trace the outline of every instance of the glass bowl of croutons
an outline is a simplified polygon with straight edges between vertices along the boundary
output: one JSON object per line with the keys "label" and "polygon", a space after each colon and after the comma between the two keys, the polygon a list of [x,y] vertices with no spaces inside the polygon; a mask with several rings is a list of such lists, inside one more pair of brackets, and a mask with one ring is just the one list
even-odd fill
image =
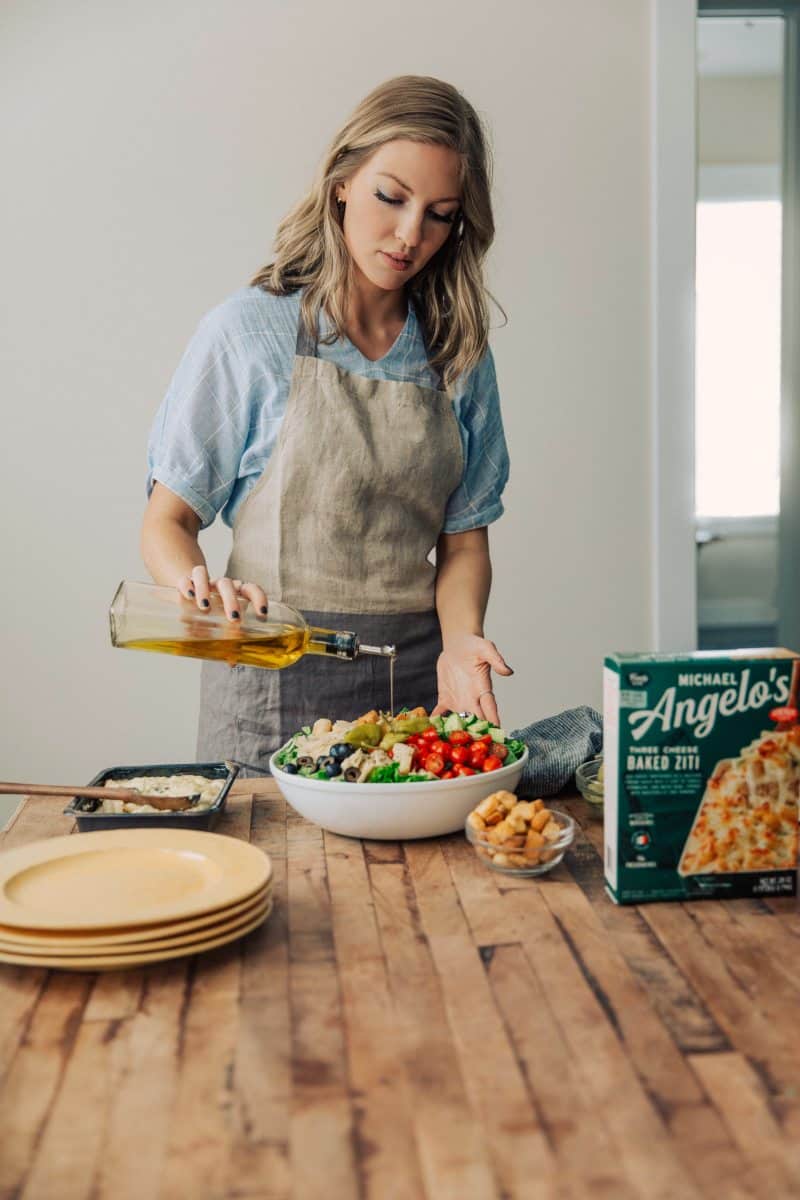
{"label": "glass bowl of croutons", "polygon": [[502,790],[494,792],[469,813],[465,826],[466,835],[478,855],[491,870],[512,875],[538,876],[552,869],[561,861],[575,834],[575,822],[568,814],[547,807],[543,799],[519,800],[513,793]]}

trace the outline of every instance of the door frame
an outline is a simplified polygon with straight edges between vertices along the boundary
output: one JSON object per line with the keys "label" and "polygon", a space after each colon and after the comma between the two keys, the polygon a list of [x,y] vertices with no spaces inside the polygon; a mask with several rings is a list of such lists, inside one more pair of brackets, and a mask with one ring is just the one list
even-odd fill
{"label": "door frame", "polygon": [[697,643],[695,526],[694,519],[695,206],[696,202],[696,0],[653,0],[651,36],[651,137],[652,157],[650,194],[651,242],[651,464],[652,470],[651,537],[651,641],[654,649],[665,651],[693,650]]}
{"label": "door frame", "polygon": [[800,0],[779,0],[775,3],[756,3],[752,0],[698,0],[698,16],[776,16],[784,18],[782,212],[781,414],[781,460],[780,509],[778,519],[778,586],[777,590],[778,636],[780,644],[800,651],[800,335],[786,337],[784,332],[800,330]]}

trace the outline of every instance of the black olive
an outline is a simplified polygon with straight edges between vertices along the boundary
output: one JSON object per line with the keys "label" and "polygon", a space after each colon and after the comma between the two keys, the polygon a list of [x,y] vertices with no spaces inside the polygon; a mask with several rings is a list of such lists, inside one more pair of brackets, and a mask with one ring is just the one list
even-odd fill
{"label": "black olive", "polygon": [[298,756],[297,763],[298,768],[303,768],[314,767],[315,763],[312,757],[307,755]]}
{"label": "black olive", "polygon": [[298,774],[298,767],[296,763],[289,762],[284,764],[282,768],[284,772],[289,774],[294,775]]}
{"label": "black olive", "polygon": [[324,770],[328,764],[334,761],[329,755],[320,755],[316,761],[316,770]]}
{"label": "black olive", "polygon": [[329,756],[338,761],[344,760],[346,758],[353,752],[354,748],[353,746],[346,743],[338,743],[330,747]]}
{"label": "black olive", "polygon": [[327,775],[332,778],[341,774],[341,764],[334,760],[329,760],[324,766],[324,770]]}
{"label": "black olive", "polygon": [[350,767],[345,770],[344,775],[346,781],[351,782],[357,782],[360,774],[360,769],[356,767]]}

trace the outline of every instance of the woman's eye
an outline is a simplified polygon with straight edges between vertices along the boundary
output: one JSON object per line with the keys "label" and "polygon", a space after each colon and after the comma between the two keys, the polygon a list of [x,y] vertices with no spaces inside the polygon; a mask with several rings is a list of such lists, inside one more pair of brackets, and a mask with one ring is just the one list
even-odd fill
{"label": "woman's eye", "polygon": [[[431,211],[428,215],[432,217],[435,221],[452,225],[454,222],[456,214],[441,214]],[[382,202],[392,205],[399,205],[404,202],[402,198],[393,198],[386,195],[379,189],[376,189],[375,196]]]}

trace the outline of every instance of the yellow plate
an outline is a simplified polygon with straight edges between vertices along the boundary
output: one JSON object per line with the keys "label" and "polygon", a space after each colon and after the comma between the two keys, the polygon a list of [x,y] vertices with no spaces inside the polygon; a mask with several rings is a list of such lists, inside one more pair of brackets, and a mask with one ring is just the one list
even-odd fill
{"label": "yellow plate", "polygon": [[250,916],[272,897],[271,882],[253,896],[235,905],[226,907],[195,919],[126,929],[115,932],[104,930],[94,933],[61,932],[16,930],[8,926],[0,926],[0,947],[14,953],[69,954],[80,952],[84,954],[126,952],[144,942],[172,937],[209,936],[221,925]]}
{"label": "yellow plate", "polygon": [[273,884],[271,879],[265,887],[242,901],[214,910],[199,917],[172,922],[130,926],[112,930],[103,928],[96,931],[16,929],[6,925],[0,925],[0,941],[25,953],[39,949],[57,954],[61,953],[61,947],[81,946],[86,948],[87,953],[96,948],[103,954],[106,947],[146,941],[156,937],[179,935],[195,930],[200,930],[249,911],[272,895]]}
{"label": "yellow plate", "polygon": [[49,956],[60,958],[117,956],[147,953],[152,951],[195,944],[241,928],[259,916],[266,916],[272,905],[272,898],[263,898],[253,907],[233,918],[202,929],[169,937],[159,937],[160,927],[156,927],[153,937],[145,942],[106,946],[97,946],[90,944],[71,944],[65,947],[58,944],[47,943],[39,947],[24,946],[0,940],[0,954],[7,953],[22,956],[28,961],[32,958],[38,959]]}
{"label": "yellow plate", "polygon": [[139,828],[128,830],[110,830],[43,840],[0,854],[0,924],[28,930],[93,930],[147,925],[197,916],[247,898],[265,886],[272,873],[270,858],[261,850],[239,839],[202,831]]}
{"label": "yellow plate", "polygon": [[271,901],[264,913],[251,919],[239,929],[190,945],[174,948],[140,953],[88,956],[84,958],[61,956],[30,956],[0,951],[0,963],[36,967],[55,968],[77,971],[105,971],[136,967],[180,957],[202,953],[219,947],[242,937],[256,928],[266,920],[271,910]]}

